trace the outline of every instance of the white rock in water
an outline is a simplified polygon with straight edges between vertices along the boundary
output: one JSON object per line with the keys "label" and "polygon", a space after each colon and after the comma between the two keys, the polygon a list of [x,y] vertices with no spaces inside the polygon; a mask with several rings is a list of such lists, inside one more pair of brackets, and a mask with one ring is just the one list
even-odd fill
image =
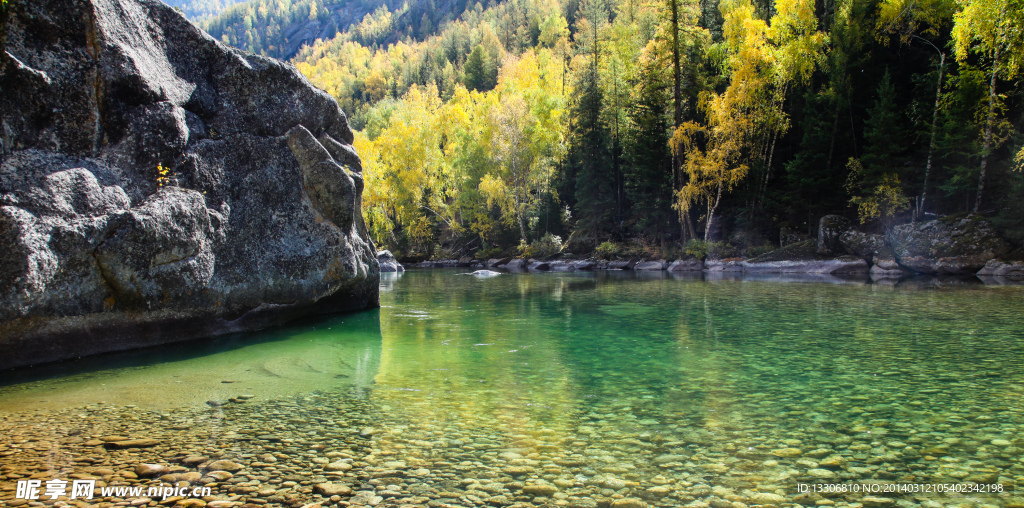
{"label": "white rock in water", "polygon": [[488,270],[478,270],[471,273],[470,275],[478,276],[483,277],[487,277],[501,275],[501,272],[499,272]]}

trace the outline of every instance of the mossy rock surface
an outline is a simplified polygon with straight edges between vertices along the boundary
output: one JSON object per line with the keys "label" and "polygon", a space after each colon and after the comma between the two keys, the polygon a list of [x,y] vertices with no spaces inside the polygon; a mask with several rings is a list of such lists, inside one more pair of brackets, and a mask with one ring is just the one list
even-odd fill
{"label": "mossy rock surface", "polygon": [[828,257],[817,254],[817,241],[812,239],[789,245],[747,260],[749,263],[756,263],[786,261],[804,261],[828,259]]}
{"label": "mossy rock surface", "polygon": [[967,215],[894,227],[889,238],[889,242],[900,264],[920,273],[932,273],[965,274],[977,272],[990,260],[1008,252],[1011,246],[1000,237],[988,221],[977,215]]}

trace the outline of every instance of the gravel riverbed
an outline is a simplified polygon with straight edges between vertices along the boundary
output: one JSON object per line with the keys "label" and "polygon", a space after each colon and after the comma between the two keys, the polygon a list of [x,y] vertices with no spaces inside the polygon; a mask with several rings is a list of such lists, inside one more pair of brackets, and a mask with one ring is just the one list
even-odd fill
{"label": "gravel riverbed", "polygon": [[[798,410],[757,421],[738,421],[727,417],[693,426],[685,415],[669,425],[637,417],[638,410],[615,402],[594,404],[587,413],[541,423],[509,411],[506,417],[490,414],[441,427],[417,421],[418,407],[378,409],[366,389],[322,392],[262,401],[243,394],[197,407],[158,411],[100,403],[72,409],[4,413],[0,418],[0,506],[72,506],[291,507],[504,507],[564,506],[574,508],[813,506],[862,507],[1023,507],[1024,501],[1014,490],[1024,483],[1024,434],[995,415],[977,415],[971,420],[946,417],[937,422],[889,427],[869,420],[843,429],[830,425],[804,425],[802,431],[792,429],[793,422],[809,415]],[[797,484],[909,484],[913,483],[1000,484],[1004,492],[982,494],[800,493]],[[14,499],[17,480],[96,479],[96,499]],[[102,486],[170,485],[211,487],[212,495],[201,498],[98,497]],[[765,427],[788,428],[784,433],[764,432]]]}

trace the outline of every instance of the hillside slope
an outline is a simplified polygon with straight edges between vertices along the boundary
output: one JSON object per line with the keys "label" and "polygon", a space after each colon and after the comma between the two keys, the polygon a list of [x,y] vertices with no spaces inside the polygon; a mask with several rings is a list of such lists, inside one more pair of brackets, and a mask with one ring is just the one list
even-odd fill
{"label": "hillside slope", "polygon": [[200,26],[218,40],[244,50],[281,59],[289,59],[295,56],[303,45],[312,45],[319,40],[328,40],[358,25],[356,33],[360,41],[367,46],[391,43],[406,38],[422,38],[430,35],[438,24],[457,18],[466,5],[466,0],[416,0],[410,1],[388,0],[251,0],[225,9],[220,15],[202,20]]}

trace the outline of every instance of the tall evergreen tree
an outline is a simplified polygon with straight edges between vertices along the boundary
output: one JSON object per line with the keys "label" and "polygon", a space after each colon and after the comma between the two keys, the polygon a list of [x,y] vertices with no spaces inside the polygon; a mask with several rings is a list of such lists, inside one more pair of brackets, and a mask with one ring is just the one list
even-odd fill
{"label": "tall evergreen tree", "polygon": [[496,68],[492,62],[488,53],[484,48],[482,44],[478,44],[469,55],[464,66],[464,83],[467,89],[479,91],[487,91],[493,89],[496,84]]}
{"label": "tall evergreen tree", "polygon": [[892,81],[890,73],[887,69],[877,88],[877,97],[872,108],[869,110],[864,129],[864,150],[861,159],[867,172],[865,183],[873,185],[885,174],[899,174],[903,166],[907,144],[906,120],[901,113],[897,100],[897,93]]}
{"label": "tall evergreen tree", "polygon": [[596,69],[588,68],[582,72],[576,87],[577,93],[571,107],[571,114],[575,120],[570,133],[570,150],[567,157],[570,170],[575,176],[574,196],[576,203],[577,228],[595,240],[610,228],[615,209],[613,168],[610,163],[609,142],[610,138],[608,129],[600,114],[603,104],[603,96]]}
{"label": "tall evergreen tree", "polygon": [[672,167],[672,155],[669,149],[669,128],[667,106],[671,101],[668,86],[657,62],[652,62],[641,70],[638,83],[634,90],[635,101],[628,107],[629,126],[625,136],[624,151],[625,164],[623,170],[627,196],[634,205],[632,219],[639,232],[663,238],[672,229],[675,215],[672,209],[673,194]]}

